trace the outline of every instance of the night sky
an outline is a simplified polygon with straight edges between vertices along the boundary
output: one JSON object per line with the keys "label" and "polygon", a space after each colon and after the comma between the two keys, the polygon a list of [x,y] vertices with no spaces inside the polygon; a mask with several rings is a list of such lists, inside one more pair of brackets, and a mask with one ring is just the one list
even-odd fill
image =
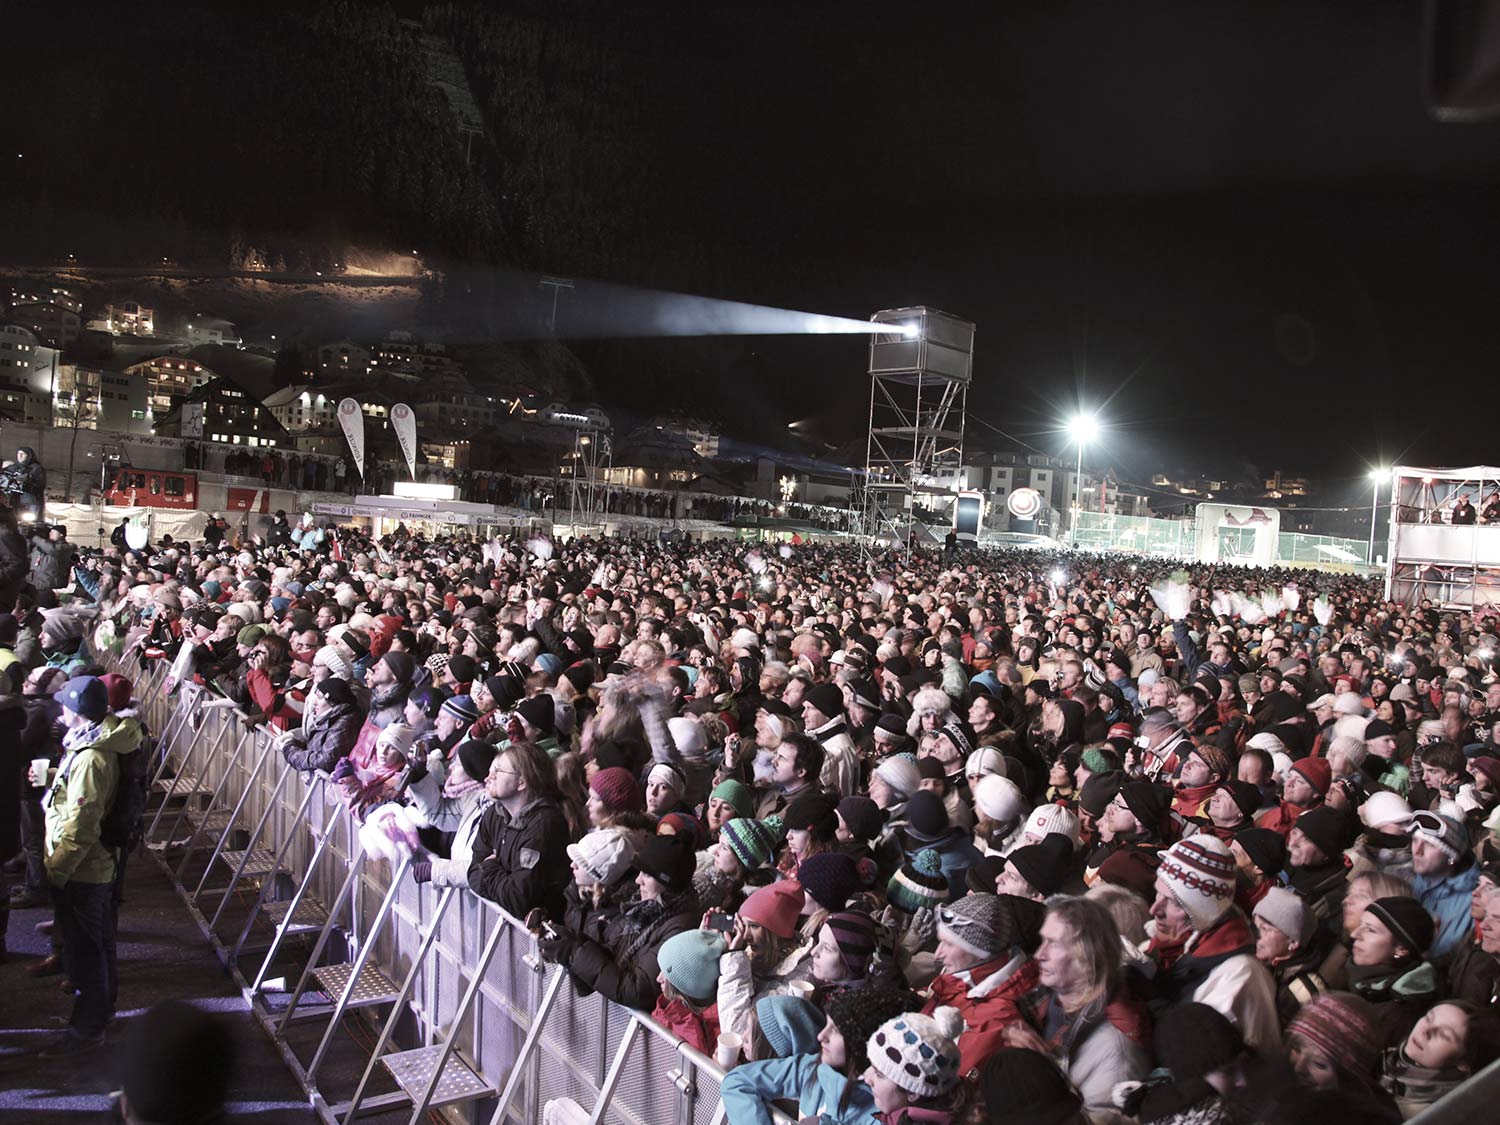
{"label": "night sky", "polygon": [[[1499,353],[1500,125],[1439,125],[1422,105],[1421,4],[1378,0],[969,5],[605,3],[589,0],[511,0],[490,10],[551,47],[509,58],[508,121],[489,121],[494,151],[469,168],[449,151],[444,178],[487,176],[496,201],[527,193],[530,217],[497,210],[478,267],[552,273],[862,318],[881,308],[924,303],[974,320],[978,330],[970,435],[992,435],[985,423],[1048,451],[1072,455],[1057,423],[1081,404],[1100,407],[1110,435],[1101,453],[1131,477],[1308,472],[1354,485],[1377,460],[1464,464],[1491,459],[1492,371]],[[344,33],[381,5],[281,3],[109,12],[74,29],[69,8],[23,0],[29,38],[77,42],[66,53],[24,52],[17,103],[0,132],[37,156],[43,179],[0,180],[0,238],[48,223],[68,233],[73,208],[136,207],[154,242],[188,225],[261,232],[269,225],[405,248],[418,243],[435,189],[411,179],[438,165],[392,142],[388,76],[359,72],[360,40]],[[823,448],[861,434],[870,399],[862,341],[849,337],[577,342],[607,409],[648,413],[668,405],[720,420],[735,437],[785,444],[793,420]],[[134,59],[176,27],[172,81],[143,81]],[[440,219],[451,245],[472,214],[450,198]],[[573,116],[527,137],[525,114],[560,107]],[[336,38],[303,37],[286,20],[315,23],[336,11]],[[379,166],[359,184],[338,180],[372,150]],[[400,136],[422,138],[434,126],[408,115]]]}

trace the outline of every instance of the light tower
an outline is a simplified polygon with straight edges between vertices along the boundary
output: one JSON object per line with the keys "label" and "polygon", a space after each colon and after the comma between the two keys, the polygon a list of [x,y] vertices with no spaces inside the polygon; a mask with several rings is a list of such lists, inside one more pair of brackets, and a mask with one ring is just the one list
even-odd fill
{"label": "light tower", "polygon": [[872,332],[870,350],[871,402],[864,477],[856,480],[854,503],[858,533],[867,551],[882,540],[908,546],[923,524],[923,515],[935,515],[949,508],[962,484],[962,463],[967,389],[972,377],[974,324],[925,306],[878,311],[870,320],[890,326],[890,330]]}

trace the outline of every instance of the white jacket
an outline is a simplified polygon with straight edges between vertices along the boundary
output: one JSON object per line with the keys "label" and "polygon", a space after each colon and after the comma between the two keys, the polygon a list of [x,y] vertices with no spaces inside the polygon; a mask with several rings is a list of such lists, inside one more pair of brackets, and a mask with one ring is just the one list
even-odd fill
{"label": "white jacket", "polygon": [[1214,968],[1194,992],[1192,999],[1216,1009],[1238,1027],[1248,1046],[1257,1051],[1279,1053],[1282,1045],[1276,1002],[1276,984],[1269,971],[1252,954],[1244,953],[1227,959]]}
{"label": "white jacket", "polygon": [[792,982],[811,979],[810,943],[805,942],[795,947],[775,968],[769,977],[757,984],[752,975],[749,952],[745,950],[730,951],[721,955],[717,1002],[721,1032],[731,1031],[741,1036],[744,1042],[750,1043],[750,1021],[757,1001],[763,996],[790,994]]}
{"label": "white jacket", "polygon": [[415,808],[427,825],[441,831],[455,832],[448,859],[432,855],[432,884],[445,887],[467,887],[474,843],[482,815],[491,802],[481,785],[456,798],[444,797],[440,777],[430,773],[407,789]]}
{"label": "white jacket", "polygon": [[[857,793],[860,777],[860,762],[857,748],[846,729],[840,729],[824,741],[820,739],[825,758],[819,781],[823,788],[837,792],[841,798]],[[836,724],[842,724],[845,720],[835,719],[824,726],[808,732],[814,738]]]}

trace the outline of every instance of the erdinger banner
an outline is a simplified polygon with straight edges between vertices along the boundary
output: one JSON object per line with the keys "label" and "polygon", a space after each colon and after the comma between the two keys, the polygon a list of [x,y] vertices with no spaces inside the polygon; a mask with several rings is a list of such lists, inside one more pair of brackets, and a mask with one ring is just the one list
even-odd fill
{"label": "erdinger banner", "polygon": [[410,406],[404,403],[397,403],[392,406],[390,414],[391,423],[410,473],[412,479],[416,480],[415,466],[416,448],[415,416]]}
{"label": "erdinger banner", "polygon": [[358,401],[351,397],[346,397],[338,404],[338,416],[340,424],[349,446],[359,476],[363,479],[364,455],[365,451],[363,414]]}

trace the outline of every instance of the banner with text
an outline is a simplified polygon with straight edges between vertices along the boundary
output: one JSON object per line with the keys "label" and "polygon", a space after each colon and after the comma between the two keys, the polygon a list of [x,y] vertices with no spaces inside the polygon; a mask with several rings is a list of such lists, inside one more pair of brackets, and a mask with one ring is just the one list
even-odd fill
{"label": "banner with text", "polygon": [[346,397],[338,404],[338,416],[340,424],[347,441],[360,478],[364,478],[364,419],[360,405],[354,397]]}
{"label": "banner with text", "polygon": [[392,406],[390,414],[391,423],[412,479],[416,481],[415,463],[417,451],[415,417],[411,407],[405,403],[397,403]]}

